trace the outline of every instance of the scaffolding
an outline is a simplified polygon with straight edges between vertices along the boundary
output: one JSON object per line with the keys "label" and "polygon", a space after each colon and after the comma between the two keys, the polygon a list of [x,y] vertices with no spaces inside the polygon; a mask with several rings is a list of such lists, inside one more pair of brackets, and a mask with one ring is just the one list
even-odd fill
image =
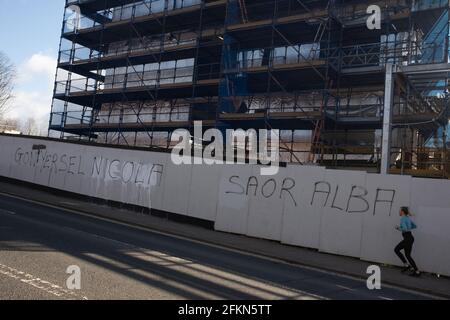
{"label": "scaffolding", "polygon": [[85,139],[103,143],[166,149],[172,147],[171,136],[176,129],[188,129],[193,134],[194,122],[202,120],[204,129],[279,129],[281,137],[280,158],[286,162],[314,163],[332,168],[349,167],[375,172],[380,171],[382,130],[384,116],[386,65],[394,65],[394,98],[390,107],[392,114],[390,169],[393,173],[450,178],[446,135],[449,115],[448,102],[449,0],[392,0],[374,1],[382,10],[381,29],[369,30],[367,26],[367,1],[320,0],[67,0],[63,24],[49,135],[67,139]]}

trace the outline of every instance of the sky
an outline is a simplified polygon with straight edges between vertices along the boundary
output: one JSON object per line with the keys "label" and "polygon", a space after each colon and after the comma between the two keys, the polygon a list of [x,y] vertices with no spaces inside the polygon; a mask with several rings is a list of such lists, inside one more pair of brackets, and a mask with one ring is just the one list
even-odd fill
{"label": "sky", "polygon": [[64,10],[65,0],[0,0],[0,51],[6,54],[16,68],[17,74],[13,93],[15,97],[11,104],[7,117],[20,119],[24,122],[29,118],[34,118],[38,124],[42,134],[46,136],[51,105],[61,30]]}

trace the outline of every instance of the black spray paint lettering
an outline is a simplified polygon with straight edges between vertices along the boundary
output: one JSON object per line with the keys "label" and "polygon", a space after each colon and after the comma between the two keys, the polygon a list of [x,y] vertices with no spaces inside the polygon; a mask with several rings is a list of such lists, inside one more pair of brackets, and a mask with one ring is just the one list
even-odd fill
{"label": "black spray paint lettering", "polygon": [[[155,164],[153,165],[152,166],[152,170],[151,168],[150,173],[148,181],[148,185],[161,187],[162,177],[164,173],[164,166],[160,164]],[[154,185],[152,182],[153,178],[156,177],[157,182]]]}
{"label": "black spray paint lettering", "polygon": [[[296,184],[295,180],[291,178],[287,178],[283,180],[283,183],[280,195],[280,199],[282,199],[284,193],[288,193],[293,202],[296,208],[298,205],[296,201],[295,198],[291,192],[291,190],[295,188]],[[287,184],[290,183],[290,186]]]}
{"label": "black spray paint lettering", "polygon": [[81,156],[79,156],[78,169],[78,170],[77,174],[80,175],[85,175],[85,174],[82,170],[82,165],[83,161]]}
{"label": "black spray paint lettering", "polygon": [[251,176],[248,181],[247,186],[247,187],[246,195],[249,195],[249,191],[252,186],[254,189],[254,194],[252,194],[256,197],[259,184],[258,180],[255,176]]}
{"label": "black spray paint lettering", "polygon": [[[98,176],[102,176],[102,168],[103,158],[100,158],[94,157],[93,162],[92,171],[91,176],[94,177]],[[100,160],[100,162],[97,161]]]}
{"label": "black spray paint lettering", "polygon": [[45,169],[49,170],[49,174],[54,173],[62,172],[66,172],[72,175],[83,175],[85,174],[82,169],[83,165],[83,156],[72,156],[68,157],[68,155],[64,154],[60,156],[56,153],[52,154],[47,151],[43,152],[40,150],[34,150],[30,152],[24,152],[22,148],[17,148],[15,155],[15,162],[20,165],[28,166],[32,167],[36,167],[40,165],[40,172],[42,173]]}
{"label": "black spray paint lettering", "polygon": [[[393,215],[392,214],[392,210],[394,203],[396,195],[396,190],[390,189],[377,189],[376,194],[373,214],[375,217],[376,213],[377,205],[379,203],[389,203],[389,216]],[[392,198],[388,199],[384,199],[383,197],[384,193],[390,193]]]}
{"label": "black spray paint lettering", "polygon": [[131,161],[124,162],[122,166],[122,161],[117,159],[111,160],[101,157],[94,157],[92,168],[92,177],[100,177],[104,179],[107,177],[116,181],[120,180],[126,184],[133,182],[137,185],[145,184],[152,186],[160,186],[164,172],[164,165],[158,164],[153,164],[145,167],[142,163],[138,163]]}
{"label": "black spray paint lettering", "polygon": [[239,182],[240,177],[238,176],[231,176],[229,180],[229,181],[231,184],[240,188],[240,191],[226,191],[226,194],[232,194],[241,195],[245,195],[246,193],[244,186],[242,186]]}
{"label": "black spray paint lettering", "polygon": [[[359,186],[353,186],[352,189],[351,194],[348,200],[347,205],[346,211],[349,213],[364,213],[368,211],[369,211],[370,207],[369,202],[368,202],[365,197],[369,194],[368,193],[367,189]],[[357,210],[350,210],[351,204],[353,199],[356,199],[364,203],[365,207],[365,209]],[[363,193],[356,193],[357,190],[359,190]]]}
{"label": "black spray paint lettering", "polygon": [[339,193],[339,185],[336,185],[334,197],[331,205],[331,208],[341,210],[339,211],[344,211],[344,209],[337,206],[336,204],[336,200]]}
{"label": "black spray paint lettering", "polygon": [[[109,167],[108,172],[110,178],[114,180],[118,180],[122,178],[121,177],[120,171],[118,168],[118,167],[120,164],[120,160],[113,160],[109,163]],[[113,171],[114,167],[116,169],[115,172],[118,175],[113,175]]]}
{"label": "black spray paint lettering", "polygon": [[[84,175],[84,173],[81,174],[80,171],[82,165],[82,161],[83,161],[81,156],[72,156],[70,157],[69,158],[69,168],[67,172],[72,175]],[[78,172],[73,171],[78,165]],[[76,162],[77,158],[79,160]]]}
{"label": "black spray paint lettering", "polygon": [[15,154],[15,160],[16,164],[32,167],[36,167],[40,161],[44,163],[47,156],[47,151],[43,152],[40,151],[42,150],[35,150],[28,152],[24,152],[22,148],[17,148]]}
{"label": "black spray paint lettering", "polygon": [[[323,181],[319,181],[321,182],[316,182],[315,185],[313,194],[311,202],[311,205],[314,205],[316,194],[325,194],[327,195],[326,199],[323,204],[323,207],[325,207],[328,202],[329,198],[331,194],[331,184],[327,182]],[[322,186],[327,188],[326,189],[326,190],[321,189]]]}
{"label": "black spray paint lettering", "polygon": [[15,162],[18,164],[27,164],[23,161],[24,155],[24,151],[23,153],[21,148],[18,148],[15,153]]}
{"label": "black spray paint lettering", "polygon": [[139,180],[140,174],[142,170],[143,164],[141,163],[139,163],[138,166],[135,179],[134,182],[136,184],[144,184],[145,181],[144,178],[141,180]]}
{"label": "black spray paint lettering", "polygon": [[[122,172],[123,172],[122,177],[122,182],[126,184],[127,184],[132,180],[134,171],[135,171],[135,163],[130,161],[129,161],[124,164]],[[130,173],[128,178],[125,178],[127,173]],[[130,166],[132,167],[129,169],[127,169],[129,165]]]}
{"label": "black spray paint lettering", "polygon": [[[338,203],[337,199],[342,197],[340,195],[344,195],[346,194],[339,190],[342,188],[338,185],[332,190],[331,184],[324,181],[319,182],[315,183],[314,191],[312,196],[311,205],[314,205],[317,195],[324,194],[326,195],[326,199],[323,203],[323,207],[326,207],[328,203],[331,195],[333,197],[330,208],[349,213],[365,213],[369,211],[370,207],[369,203],[366,198],[368,195],[367,189],[361,186],[352,186],[351,191],[347,199],[345,207]],[[363,209],[352,209],[352,204],[358,202],[363,204],[365,208]]]}
{"label": "black spray paint lettering", "polygon": [[54,154],[52,158],[51,167],[51,171],[49,172],[53,172],[57,173],[58,171],[58,169],[56,163],[57,162],[59,157],[58,156],[57,154]]}
{"label": "black spray paint lettering", "polygon": [[49,166],[51,155],[46,155],[45,159],[44,160],[43,166],[41,167],[41,171],[42,173],[43,169],[48,169],[51,167]]}
{"label": "black spray paint lettering", "polygon": [[46,155],[45,158],[43,166],[41,168],[40,172],[42,172],[44,168],[45,169],[50,169],[50,174],[54,172],[57,173],[58,171],[58,169],[56,163],[58,159],[58,155],[56,154],[51,155],[50,153],[50,155]]}
{"label": "black spray paint lettering", "polygon": [[[164,172],[164,165],[158,164],[153,164],[146,166],[140,163],[138,164],[132,161],[123,162],[117,159],[110,161],[109,159],[101,157],[94,157],[91,163],[91,177],[100,177],[104,179],[108,176],[112,180],[121,180],[125,185],[133,181],[136,184],[146,184],[160,187]],[[44,170],[48,170],[49,176],[53,173],[66,173],[70,175],[86,176],[84,169],[86,163],[81,155],[72,155],[53,153],[44,152],[41,150],[34,150],[31,152],[26,152],[21,148],[17,148],[15,154],[14,162],[21,166],[39,167],[41,174]]]}
{"label": "black spray paint lettering", "polygon": [[46,149],[46,151],[42,153],[37,155],[36,163],[35,161],[33,166],[34,167],[38,166],[39,162],[40,162],[44,163],[47,156],[48,151]]}
{"label": "black spray paint lettering", "polygon": [[[272,178],[272,179],[267,180],[262,187],[262,191],[261,192],[264,198],[269,198],[273,196],[275,192],[277,187],[277,183],[275,179]],[[269,191],[269,192],[266,191],[270,190]]]}
{"label": "black spray paint lettering", "polygon": [[247,179],[247,183],[244,183],[238,175],[229,177],[229,183],[234,187],[230,190],[225,191],[226,194],[233,194],[238,195],[247,196],[251,195],[256,197],[260,193],[263,197],[267,199],[272,198],[276,193],[281,200],[285,193],[289,194],[295,206],[297,206],[297,202],[295,200],[291,191],[295,186],[295,181],[290,178],[285,179],[282,184],[280,189],[280,184],[273,178],[266,180],[262,185],[256,176],[252,176]]}
{"label": "black spray paint lettering", "polygon": [[67,172],[69,168],[68,165],[67,160],[67,156],[68,155],[64,154],[60,157],[60,164],[64,165],[64,167],[59,169],[59,172]]}

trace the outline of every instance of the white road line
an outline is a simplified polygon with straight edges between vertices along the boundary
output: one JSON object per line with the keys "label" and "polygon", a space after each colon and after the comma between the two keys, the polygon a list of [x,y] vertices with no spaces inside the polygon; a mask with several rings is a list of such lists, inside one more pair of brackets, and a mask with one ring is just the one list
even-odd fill
{"label": "white road line", "polygon": [[338,287],[345,290],[351,291],[355,291],[355,289],[353,288],[348,287],[341,285],[335,285]]}
{"label": "white road line", "polygon": [[[271,290],[288,291],[292,296],[289,298],[301,297],[305,299],[318,300],[316,299],[326,300],[326,298],[312,293],[308,293],[297,289],[294,289],[267,281],[256,280],[251,278],[247,278],[237,274],[228,273],[212,267],[196,262],[175,256],[170,256],[165,253],[147,249],[131,244],[79,230],[68,227],[63,227],[63,229],[95,238],[108,241],[122,245],[134,250],[126,253],[130,256],[145,261],[149,259],[153,262],[164,266],[164,262],[168,261],[177,264],[173,267],[165,266],[169,269],[176,268],[183,270],[183,263],[191,263],[190,272],[198,272],[198,274],[204,277],[210,277],[214,280],[218,275],[229,280],[235,280],[242,281],[244,283],[251,283],[256,291],[258,286],[264,285],[273,289]],[[96,255],[96,259],[104,259]],[[266,292],[269,289],[265,288]],[[296,295],[292,295],[294,292]]]}
{"label": "white road line", "polygon": [[[154,230],[149,227],[144,227],[95,215],[59,206],[37,201],[6,193],[0,192],[0,195],[30,203],[59,210],[78,215],[128,227],[138,230],[182,240],[201,245],[219,249],[230,252],[241,254],[246,256],[253,257],[273,262],[322,273],[356,281],[366,283],[365,279],[359,277],[342,274],[337,271],[335,272],[305,265],[298,263],[290,262],[280,259],[233,248],[222,245],[215,244],[189,238],[185,236],[176,235],[161,231]],[[390,284],[384,284],[384,288],[389,288],[408,293],[416,294],[421,296],[439,300],[444,298],[439,296]]]}
{"label": "white road line", "polygon": [[68,300],[88,300],[88,298],[84,296],[80,296],[75,292],[61,287],[22,271],[7,266],[0,263],[0,274],[4,275],[21,282],[27,284],[31,286],[54,296]]}
{"label": "white road line", "polygon": [[60,204],[74,206],[79,205],[77,203],[69,202],[62,201],[58,203]]}
{"label": "white road line", "polygon": [[16,213],[12,211],[1,209],[0,208],[0,212],[5,213],[11,215],[16,215]]}

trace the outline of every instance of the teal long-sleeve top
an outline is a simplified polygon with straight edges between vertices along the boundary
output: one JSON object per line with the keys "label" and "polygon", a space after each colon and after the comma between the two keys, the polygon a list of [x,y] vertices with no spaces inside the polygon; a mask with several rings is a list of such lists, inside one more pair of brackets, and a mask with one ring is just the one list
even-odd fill
{"label": "teal long-sleeve top", "polygon": [[399,226],[400,231],[404,232],[408,232],[411,231],[417,227],[411,219],[407,216],[402,216],[400,222],[400,228]]}

